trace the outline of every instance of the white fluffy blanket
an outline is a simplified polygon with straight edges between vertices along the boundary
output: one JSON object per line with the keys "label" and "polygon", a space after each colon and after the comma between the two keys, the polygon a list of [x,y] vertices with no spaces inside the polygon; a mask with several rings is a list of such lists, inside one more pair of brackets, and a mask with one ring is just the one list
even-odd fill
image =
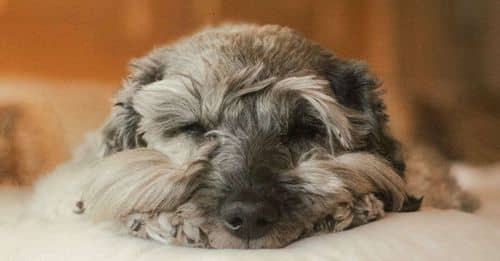
{"label": "white fluffy blanket", "polygon": [[24,206],[31,195],[29,191],[6,189],[0,191],[0,260],[185,260],[257,260],[261,261],[270,260],[407,260],[500,260],[500,216],[498,199],[500,198],[500,167],[480,170],[459,166],[454,169],[460,174],[460,179],[469,189],[478,193],[483,202],[483,208],[476,214],[468,214],[450,210],[439,210],[427,209],[420,212],[391,214],[379,221],[347,231],[301,240],[283,249],[269,250],[217,250],[195,249],[163,245],[157,243],[111,233],[106,224],[94,225],[79,217],[55,219],[34,216],[24,213]]}

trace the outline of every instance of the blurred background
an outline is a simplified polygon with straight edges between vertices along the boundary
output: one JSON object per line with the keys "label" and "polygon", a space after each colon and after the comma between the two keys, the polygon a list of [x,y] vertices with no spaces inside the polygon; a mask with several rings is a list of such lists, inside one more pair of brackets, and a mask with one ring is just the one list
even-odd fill
{"label": "blurred background", "polygon": [[34,151],[37,138],[40,148],[29,156],[38,160],[30,172],[39,172],[52,167],[67,156],[72,147],[82,141],[84,132],[99,126],[109,110],[108,101],[127,73],[126,66],[128,60],[142,55],[155,46],[166,44],[207,25],[230,21],[288,25],[330,49],[340,57],[365,60],[383,81],[393,133],[410,146],[416,143],[430,143],[452,159],[478,164],[491,163],[500,160],[500,50],[500,2],[496,0],[458,0],[454,1],[416,0],[399,1],[395,0],[257,0],[247,1],[225,0],[84,0],[0,0],[0,118],[3,117],[4,127],[0,124],[0,133],[7,145],[0,144],[9,153],[0,154],[0,165],[20,171],[20,164],[9,165],[5,162],[27,157],[19,148],[21,143]]}

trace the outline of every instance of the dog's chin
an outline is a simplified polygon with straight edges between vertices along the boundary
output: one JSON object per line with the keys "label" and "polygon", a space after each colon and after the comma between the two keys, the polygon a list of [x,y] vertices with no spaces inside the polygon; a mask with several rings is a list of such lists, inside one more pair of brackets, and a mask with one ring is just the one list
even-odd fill
{"label": "dog's chin", "polygon": [[242,249],[281,248],[300,238],[304,230],[300,228],[302,226],[283,226],[272,229],[269,233],[262,237],[251,239],[246,239],[235,236],[225,229],[222,224],[218,223],[207,226],[207,247],[219,249]]}

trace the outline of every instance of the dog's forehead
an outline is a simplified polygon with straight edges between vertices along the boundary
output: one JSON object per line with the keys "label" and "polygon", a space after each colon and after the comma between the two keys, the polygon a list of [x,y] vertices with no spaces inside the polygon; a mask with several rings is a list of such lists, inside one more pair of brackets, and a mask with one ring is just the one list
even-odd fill
{"label": "dog's forehead", "polygon": [[157,108],[158,113],[165,112],[172,118],[173,114],[187,118],[216,125],[224,121],[241,121],[242,116],[248,120],[252,118],[264,123],[280,118],[287,118],[293,113],[297,112],[297,107],[301,107],[300,113],[307,111],[307,103],[298,101],[308,99],[304,96],[313,92],[324,95],[328,91],[327,82],[314,75],[305,75],[299,74],[285,78],[271,77],[265,78],[261,76],[263,66],[261,64],[245,68],[228,77],[210,81],[200,81],[186,74],[179,74],[146,86],[139,93],[135,103],[146,105],[153,108]]}
{"label": "dog's forehead", "polygon": [[[274,77],[281,79],[307,72],[318,75],[326,58],[322,54],[321,49],[290,29],[277,26],[265,26],[261,27],[244,25],[208,29],[167,47],[155,50],[151,55],[154,59],[155,63],[162,64],[161,78],[170,80],[170,84],[181,92],[179,85],[186,87],[188,92],[197,92],[199,100],[208,112],[206,116],[216,116],[222,114],[217,110],[222,108],[223,101],[227,101],[228,95],[241,89],[253,89],[258,82],[269,80]],[[180,83],[173,83],[171,79],[177,79]]]}
{"label": "dog's forehead", "polygon": [[276,27],[264,27],[260,29],[253,27],[240,27],[228,31],[210,30],[186,39],[164,49],[160,49],[152,54],[153,62],[161,64],[161,80],[138,87],[133,99],[133,104],[138,112],[145,120],[149,119],[164,128],[180,126],[199,121],[210,128],[219,126],[225,122],[245,122],[252,118],[256,126],[276,126],[276,122],[282,122],[292,115],[298,98],[305,100],[307,105],[314,108],[316,114],[332,133],[339,137],[348,147],[351,134],[346,111],[337,101],[325,73],[326,68],[332,57],[325,54],[319,46],[309,41],[292,31]]}
{"label": "dog's forehead", "polygon": [[350,139],[350,126],[345,109],[338,104],[331,92],[328,81],[314,74],[308,74],[301,72],[284,77],[272,76],[266,78],[264,67],[261,63],[241,69],[230,76],[214,78],[201,81],[191,75],[183,74],[171,75],[164,79],[145,86],[136,94],[133,101],[135,108],[143,117],[143,122],[152,122],[161,129],[185,126],[194,123],[200,123],[210,129],[227,126],[231,129],[241,127],[254,133],[261,131],[265,133],[274,133],[282,130],[282,126],[288,126],[288,120],[296,117],[295,113],[298,106],[309,107],[313,110],[303,110],[299,113],[312,112],[325,125],[329,133],[333,133],[347,146]]}

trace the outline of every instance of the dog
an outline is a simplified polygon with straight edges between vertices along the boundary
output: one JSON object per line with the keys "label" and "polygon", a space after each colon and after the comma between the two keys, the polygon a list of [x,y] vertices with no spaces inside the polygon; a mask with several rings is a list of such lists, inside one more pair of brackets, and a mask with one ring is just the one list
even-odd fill
{"label": "dog", "polygon": [[[370,74],[363,63],[338,58],[324,48],[286,27],[269,25],[264,26],[241,24],[208,28],[168,46],[156,49],[144,57],[131,61],[131,72],[116,95],[111,114],[101,129],[78,150],[73,159],[39,182],[36,191],[41,198],[55,190],[71,190],[74,215],[81,215],[95,222],[110,222],[121,232],[166,243],[205,248],[279,248],[299,239],[317,234],[341,231],[382,218],[385,212],[415,211],[420,208],[423,199],[405,183],[405,162],[400,144],[390,133],[378,80]],[[47,203],[53,204],[55,196],[45,197]],[[453,182],[449,190],[460,190]]]}

